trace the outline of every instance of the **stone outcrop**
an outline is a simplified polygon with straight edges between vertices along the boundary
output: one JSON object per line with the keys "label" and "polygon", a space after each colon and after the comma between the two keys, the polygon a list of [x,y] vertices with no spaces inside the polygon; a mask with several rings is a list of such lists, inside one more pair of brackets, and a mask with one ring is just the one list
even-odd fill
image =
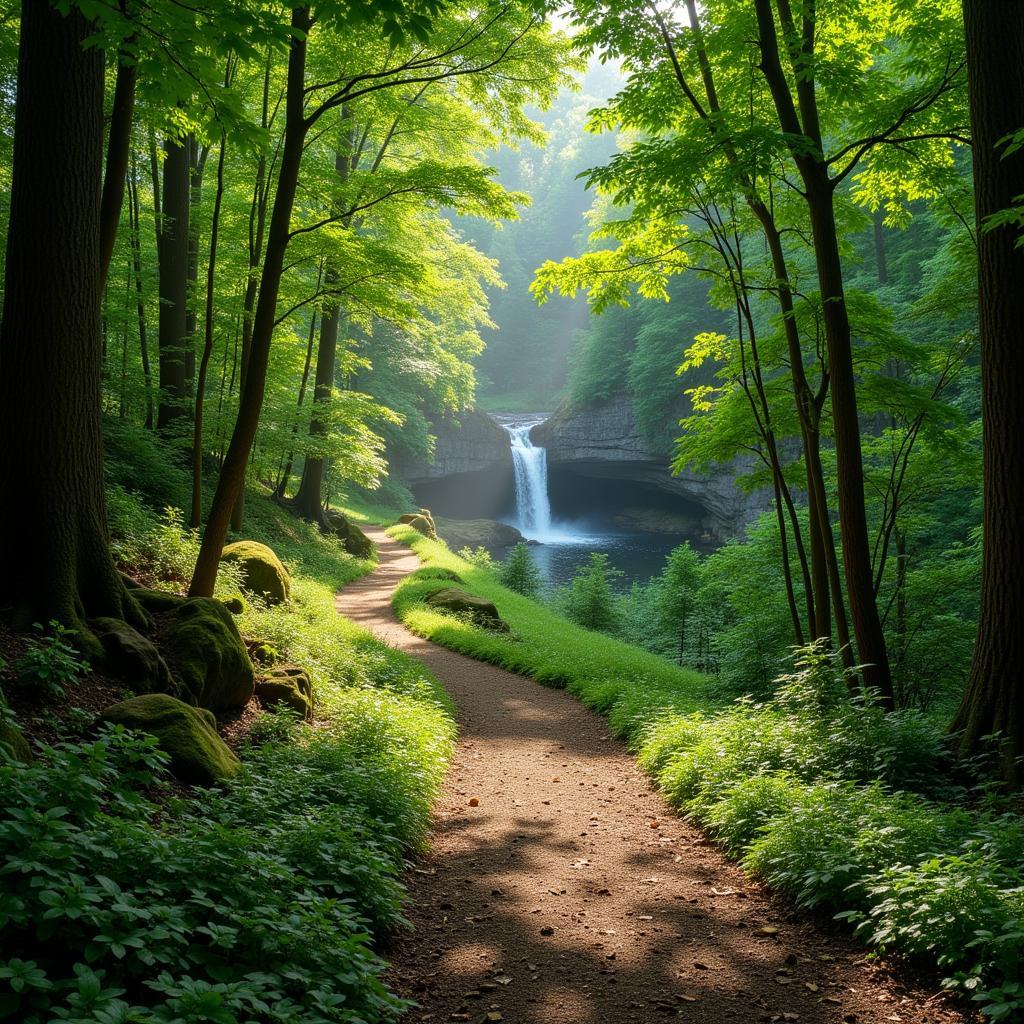
{"label": "stone outcrop", "polygon": [[501,618],[497,608],[493,602],[454,587],[439,590],[426,598],[426,604],[440,611],[457,616],[464,616],[479,627],[496,632],[509,632],[509,627]]}
{"label": "stone outcrop", "polygon": [[309,721],[313,718],[312,705],[312,687],[308,672],[299,666],[288,664],[275,666],[255,682],[255,695],[265,707],[286,707],[297,713],[304,721]]}
{"label": "stone outcrop", "polygon": [[399,456],[394,459],[392,468],[411,486],[425,481],[466,473],[474,473],[492,469],[495,465],[510,465],[510,436],[488,414],[475,410],[470,410],[450,415],[432,424],[432,431],[436,436],[434,460],[416,460]]}
{"label": "stone outcrop", "polygon": [[674,477],[668,468],[669,454],[644,437],[637,424],[630,397],[617,396],[609,400],[587,407],[563,406],[531,432],[532,442],[547,449],[549,472],[568,470],[582,476],[643,484],[698,504],[707,514],[702,523],[703,528],[720,540],[735,536],[768,502],[763,494],[747,494],[735,484],[738,467],[725,467],[705,473],[685,472]]}
{"label": "stone outcrop", "polygon": [[509,548],[525,539],[519,530],[504,523],[487,519],[476,519],[460,520],[437,517],[436,522],[437,533],[448,545],[451,550],[458,551],[465,547],[472,549],[479,547],[492,551]]}

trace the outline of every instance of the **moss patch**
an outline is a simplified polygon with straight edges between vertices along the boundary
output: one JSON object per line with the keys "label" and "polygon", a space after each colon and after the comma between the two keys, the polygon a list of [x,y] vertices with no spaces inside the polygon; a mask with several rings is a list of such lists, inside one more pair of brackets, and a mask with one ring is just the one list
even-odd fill
{"label": "moss patch", "polygon": [[287,601],[290,595],[291,583],[289,574],[274,551],[266,545],[252,540],[245,540],[226,545],[221,556],[221,562],[241,567],[242,585],[245,590],[263,598],[272,604]]}
{"label": "moss patch", "polygon": [[104,711],[100,720],[155,735],[161,749],[170,756],[170,771],[183,782],[206,785],[229,778],[237,773],[241,764],[218,734],[214,717],[208,710],[192,707],[172,697],[162,694],[148,694],[115,704]]}

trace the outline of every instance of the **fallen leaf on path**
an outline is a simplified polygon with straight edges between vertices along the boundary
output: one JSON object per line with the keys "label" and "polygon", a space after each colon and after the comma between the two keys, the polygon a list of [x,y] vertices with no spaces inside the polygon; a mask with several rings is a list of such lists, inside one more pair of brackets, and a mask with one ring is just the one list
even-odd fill
{"label": "fallen leaf on path", "polygon": [[773,936],[779,934],[779,928],[769,925],[767,926],[763,926],[757,929],[755,933],[756,934],[767,936]]}
{"label": "fallen leaf on path", "polygon": [[471,797],[468,802],[468,806],[473,807],[479,806],[480,802],[479,797]]}

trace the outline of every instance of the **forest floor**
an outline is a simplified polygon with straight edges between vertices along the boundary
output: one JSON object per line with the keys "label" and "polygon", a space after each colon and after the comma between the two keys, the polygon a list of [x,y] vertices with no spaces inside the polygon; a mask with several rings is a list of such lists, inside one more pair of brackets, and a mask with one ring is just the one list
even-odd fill
{"label": "forest floor", "polygon": [[424,663],[441,680],[457,707],[460,731],[458,751],[436,812],[431,846],[408,873],[411,929],[388,950],[393,987],[419,1005],[407,1017],[412,1022],[503,1021],[509,1024],[638,1024],[671,1016],[699,1023],[772,1021],[946,1024],[968,1020],[931,981],[867,957],[865,950],[824,919],[816,919],[763,889],[663,801],[624,746],[609,735],[606,721],[565,693],[435,645],[414,635],[397,621],[390,606],[393,590],[419,563],[416,555],[378,529],[366,529],[379,548],[379,568],[338,593],[337,611]]}

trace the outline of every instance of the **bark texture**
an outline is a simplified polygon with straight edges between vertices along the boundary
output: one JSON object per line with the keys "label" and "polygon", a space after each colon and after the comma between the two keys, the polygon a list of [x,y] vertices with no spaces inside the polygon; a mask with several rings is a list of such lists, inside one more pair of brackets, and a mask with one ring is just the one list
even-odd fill
{"label": "bark texture", "polygon": [[80,639],[87,642],[86,616],[140,616],[115,570],[109,550],[104,493],[101,425],[100,204],[103,149],[103,59],[100,50],[82,48],[90,27],[76,9],[64,18],[45,0],[24,0],[22,9],[12,186],[0,355],[0,478],[5,482],[0,507],[0,589],[18,627],[58,619],[82,631]]}
{"label": "bark texture", "polygon": [[961,731],[961,752],[976,753],[984,736],[999,732],[1005,739],[1002,766],[1007,779],[1019,786],[1024,780],[1020,759],[1024,754],[1024,545],[1021,523],[1024,519],[1024,409],[1020,397],[1024,379],[1024,250],[1017,246],[1017,228],[1007,227],[984,230],[986,218],[1012,205],[1024,191],[1024,151],[1003,157],[998,141],[1024,126],[1024,6],[1014,0],[964,0],[978,237],[979,314],[984,452],[984,543],[979,624],[973,661],[964,698],[952,727]]}

